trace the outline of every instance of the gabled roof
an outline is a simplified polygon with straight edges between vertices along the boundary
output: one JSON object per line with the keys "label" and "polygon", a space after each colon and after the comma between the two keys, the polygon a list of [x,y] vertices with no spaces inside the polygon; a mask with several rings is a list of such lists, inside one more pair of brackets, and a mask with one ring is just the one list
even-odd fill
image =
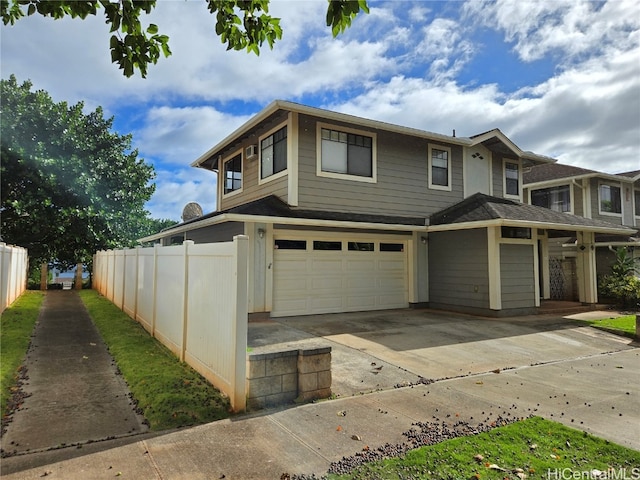
{"label": "gabled roof", "polygon": [[[636,231],[627,227],[614,225],[605,221],[590,219],[565,213],[556,212],[547,208],[530,205],[507,199],[477,193],[454,205],[430,216],[430,228],[437,225],[448,226],[459,224],[465,224],[467,228],[479,227],[491,224],[551,229],[590,231],[602,233],[620,233],[630,235]],[[439,228],[443,230],[447,228]]]}
{"label": "gabled roof", "polygon": [[445,135],[427,131],[364,118],[333,111],[307,106],[293,102],[281,100],[275,100],[222,140],[194,161],[190,166],[197,167],[203,167],[207,165],[214,170],[218,169],[217,156],[237,139],[247,134],[278,111],[300,113],[328,120],[353,124],[367,128],[388,131],[427,139],[431,141],[437,141],[469,147],[485,142],[490,142],[493,137],[506,145],[512,154],[532,161],[546,163],[556,161],[552,158],[521,150],[497,128],[473,137],[460,137]]}
{"label": "gabled roof", "polygon": [[373,229],[414,231],[426,226],[426,217],[411,217],[367,214],[309,210],[293,208],[276,196],[270,195],[260,199],[225,210],[211,213],[168,228],[157,234],[139,239],[140,242],[151,242],[172,235],[225,222],[255,222],[297,225]]}
{"label": "gabled roof", "polygon": [[630,179],[634,181],[636,181],[640,180],[640,170],[635,170],[633,171],[620,173],[616,174],[618,176],[625,177]]}
{"label": "gabled roof", "polygon": [[532,185],[539,186],[546,184],[556,183],[560,180],[568,179],[578,179],[596,177],[614,181],[619,181],[624,180],[635,181],[640,178],[640,171],[635,171],[616,174],[610,174],[589,169],[563,164],[555,163],[553,164],[543,164],[537,165],[523,171],[523,184],[528,186]]}
{"label": "gabled roof", "polygon": [[556,163],[552,164],[538,165],[523,171],[523,183],[526,184],[543,182],[571,177],[582,177],[588,175],[598,174],[597,171],[587,169],[563,164]]}

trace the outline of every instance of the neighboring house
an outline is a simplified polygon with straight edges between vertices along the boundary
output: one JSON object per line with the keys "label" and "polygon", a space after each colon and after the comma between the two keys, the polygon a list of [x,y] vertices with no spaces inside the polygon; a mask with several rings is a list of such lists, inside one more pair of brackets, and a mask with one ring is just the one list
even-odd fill
{"label": "neighboring house", "polygon": [[[191,164],[218,173],[217,211],[182,223],[140,241],[156,241],[168,245],[190,240],[196,243],[228,241],[240,233],[249,236],[249,313],[284,316],[425,306],[492,315],[535,312],[547,289],[541,287],[541,272],[547,259],[546,244],[553,231],[570,232],[584,245],[593,246],[595,233],[630,235],[632,230],[597,219],[588,219],[523,204],[523,171],[532,166],[553,163],[553,159],[522,150],[497,129],[471,137],[448,136],[276,100]],[[596,303],[595,253],[591,247],[580,252],[580,300],[585,303]]]}
{"label": "neighboring house", "polygon": [[[525,169],[523,174],[524,190],[524,201],[533,205],[545,207],[557,212],[563,212],[608,222],[618,226],[622,225],[636,229],[640,228],[640,170],[617,174],[610,174],[563,164],[544,164]],[[578,276],[576,261],[579,245],[576,236],[570,232],[558,232],[555,238],[549,238],[549,255],[550,297],[560,299],[575,299],[578,295],[575,280]],[[635,257],[640,257],[640,241],[636,231],[631,234],[615,235],[600,233],[595,235],[597,277],[610,273],[610,268],[615,259],[615,248],[624,247]]]}

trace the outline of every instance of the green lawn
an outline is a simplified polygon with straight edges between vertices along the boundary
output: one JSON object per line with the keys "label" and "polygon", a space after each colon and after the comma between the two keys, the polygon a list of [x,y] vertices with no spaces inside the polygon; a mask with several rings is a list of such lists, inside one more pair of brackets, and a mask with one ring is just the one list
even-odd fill
{"label": "green lawn", "polygon": [[0,325],[0,411],[3,415],[7,413],[8,402],[17,383],[19,375],[18,370],[24,360],[35,324],[38,318],[40,308],[44,298],[44,292],[36,291],[25,291],[22,296],[2,313]]}
{"label": "green lawn", "polygon": [[597,328],[633,338],[635,334],[635,329],[636,315],[625,315],[627,316],[610,317],[602,319],[586,321],[589,325]]}
{"label": "green lawn", "polygon": [[538,417],[533,417],[474,436],[462,437],[409,451],[405,456],[364,465],[344,476],[329,475],[329,479],[483,479],[525,479],[594,478],[595,470],[606,473],[600,478],[640,478],[640,452],[628,449],[593,436]]}
{"label": "green lawn", "polygon": [[148,421],[152,430],[162,430],[182,426],[206,423],[228,417],[230,408],[227,398],[185,363],[181,363],[171,352],[152,337],[137,323],[110,302],[93,290],[83,290],[79,293],[101,335],[138,404],[140,411]]}

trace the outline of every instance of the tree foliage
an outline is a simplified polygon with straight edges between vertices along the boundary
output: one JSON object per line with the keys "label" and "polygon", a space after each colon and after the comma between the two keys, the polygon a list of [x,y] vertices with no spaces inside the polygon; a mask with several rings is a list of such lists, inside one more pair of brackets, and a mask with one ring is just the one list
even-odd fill
{"label": "tree foliage", "polygon": [[640,300],[640,279],[636,275],[638,272],[638,259],[634,259],[628,252],[626,248],[621,247],[616,250],[616,259],[614,263],[611,267],[611,274],[604,276],[600,281],[599,285],[601,293],[616,300],[624,308],[638,308]]}
{"label": "tree foliage", "polygon": [[143,206],[154,192],[155,186],[151,181],[155,175],[153,167],[138,157],[138,152],[131,149],[131,135],[122,136],[111,131],[113,119],[104,119],[101,107],[87,114],[83,112],[84,104],[69,105],[65,102],[55,103],[46,91],[32,91],[29,80],[19,85],[14,75],[0,82],[1,90],[1,191],[0,224],[3,241],[28,248],[31,263],[54,262],[64,267],[80,262],[89,263],[95,250],[135,245],[136,238],[157,226]]}
{"label": "tree foliage", "polygon": [[[142,77],[146,77],[148,64],[156,64],[161,54],[167,57],[171,54],[168,36],[159,33],[159,27],[153,23],[143,27],[141,17],[152,12],[156,5],[156,0],[0,0],[0,12],[4,25],[13,24],[23,16],[36,14],[57,19],[67,17],[83,19],[90,15],[95,16],[102,8],[111,33],[109,44],[112,62],[117,64],[125,76],[130,77],[137,68]],[[210,13],[216,17],[215,32],[228,49],[245,50],[259,55],[260,47],[266,42],[271,49],[277,40],[282,39],[282,30],[279,19],[268,14],[270,0],[204,0]],[[331,28],[334,37],[348,28],[360,11],[369,12],[366,0],[329,0],[326,21]]]}

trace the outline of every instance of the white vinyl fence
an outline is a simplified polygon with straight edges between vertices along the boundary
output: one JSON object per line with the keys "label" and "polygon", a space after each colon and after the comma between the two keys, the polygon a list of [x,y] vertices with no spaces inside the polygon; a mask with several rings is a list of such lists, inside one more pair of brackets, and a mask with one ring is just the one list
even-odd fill
{"label": "white vinyl fence", "polygon": [[95,289],[136,320],[150,333],[222,391],[229,396],[234,411],[244,410],[246,405],[247,298],[247,264],[248,238],[242,235],[234,237],[233,242],[201,244],[186,241],[183,245],[103,251],[97,252],[94,258],[93,284]]}
{"label": "white vinyl fence", "polygon": [[5,243],[0,243],[0,312],[10,305],[25,291],[27,282],[28,262],[28,250],[22,247],[6,245]]}

